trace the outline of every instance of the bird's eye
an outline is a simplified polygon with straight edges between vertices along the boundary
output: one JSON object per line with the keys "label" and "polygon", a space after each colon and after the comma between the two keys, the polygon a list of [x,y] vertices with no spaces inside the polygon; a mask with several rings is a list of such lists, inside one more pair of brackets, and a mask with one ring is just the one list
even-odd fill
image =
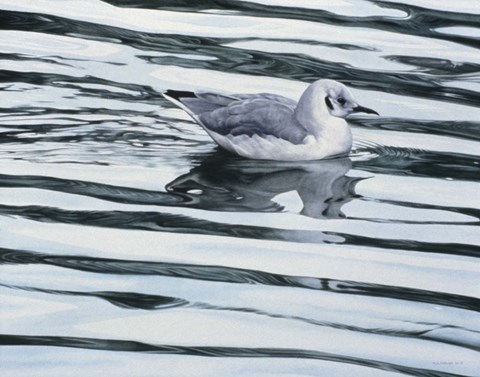
{"label": "bird's eye", "polygon": [[341,105],[343,106],[344,104],[345,106],[346,100],[343,98],[341,97],[337,99],[337,102]]}

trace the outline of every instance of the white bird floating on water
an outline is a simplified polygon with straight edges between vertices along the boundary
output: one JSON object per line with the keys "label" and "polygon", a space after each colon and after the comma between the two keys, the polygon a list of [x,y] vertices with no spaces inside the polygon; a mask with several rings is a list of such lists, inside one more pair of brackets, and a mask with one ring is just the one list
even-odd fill
{"label": "white bird floating on water", "polygon": [[235,154],[252,159],[287,161],[298,161],[315,160],[348,154],[352,146],[352,136],[350,128],[344,118],[353,113],[361,112],[379,115],[374,110],[358,105],[346,86],[336,81],[324,79],[311,84],[302,95],[298,103],[288,98],[270,93],[225,95],[216,93],[167,90],[163,93],[164,97],[186,111],[210,136],[218,145]]}

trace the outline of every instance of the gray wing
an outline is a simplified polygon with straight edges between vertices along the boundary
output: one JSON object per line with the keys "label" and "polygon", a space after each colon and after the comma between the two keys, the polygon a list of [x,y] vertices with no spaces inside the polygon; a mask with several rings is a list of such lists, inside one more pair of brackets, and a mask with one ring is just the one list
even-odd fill
{"label": "gray wing", "polygon": [[179,92],[170,90],[164,93],[164,97],[171,100],[186,111],[201,125],[208,130],[224,135],[244,135],[251,136],[255,134],[262,136],[270,135],[287,140],[295,144],[301,144],[308,133],[294,117],[294,110],[297,103],[289,98],[267,93],[257,94],[237,94],[229,96],[210,93]]}

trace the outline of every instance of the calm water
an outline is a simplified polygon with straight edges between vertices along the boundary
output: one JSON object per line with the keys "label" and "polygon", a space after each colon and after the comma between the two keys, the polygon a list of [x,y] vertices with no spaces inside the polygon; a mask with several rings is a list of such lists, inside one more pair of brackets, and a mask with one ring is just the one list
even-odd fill
{"label": "calm water", "polygon": [[[1,376],[320,376],[480,376],[479,266],[480,168],[480,5],[478,1],[404,0],[300,0],[200,0],[110,0],[106,1],[0,0],[0,344]],[[359,102],[378,111],[381,117],[359,116],[350,120],[356,142],[349,158],[303,163],[280,163],[241,160],[217,149],[208,136],[183,113],[159,95],[164,89],[204,89],[225,92],[271,92],[297,99],[307,84],[319,78],[333,78],[349,85]]]}

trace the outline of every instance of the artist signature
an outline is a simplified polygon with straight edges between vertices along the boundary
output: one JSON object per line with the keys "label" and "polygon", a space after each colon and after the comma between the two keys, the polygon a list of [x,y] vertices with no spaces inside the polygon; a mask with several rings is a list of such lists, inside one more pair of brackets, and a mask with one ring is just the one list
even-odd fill
{"label": "artist signature", "polygon": [[462,361],[436,361],[432,363],[435,365],[462,365],[465,363]]}

